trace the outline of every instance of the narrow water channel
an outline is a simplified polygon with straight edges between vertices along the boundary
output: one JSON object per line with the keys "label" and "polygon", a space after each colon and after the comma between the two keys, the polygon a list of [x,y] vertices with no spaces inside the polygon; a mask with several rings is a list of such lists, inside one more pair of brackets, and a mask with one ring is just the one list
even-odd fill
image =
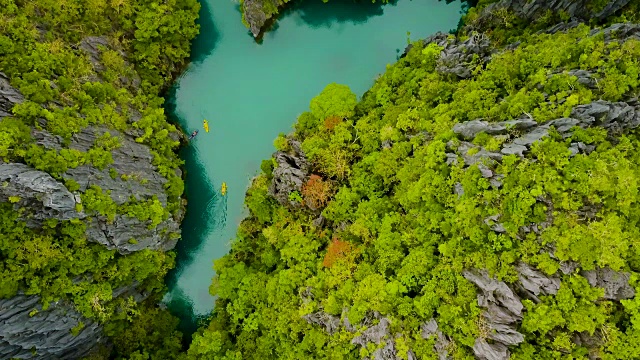
{"label": "narrow water channel", "polygon": [[[181,318],[181,329],[189,334],[195,330],[197,319],[204,317],[213,309],[214,301],[208,291],[213,275],[213,261],[225,255],[243,214],[243,198],[250,179],[257,173],[261,160],[269,157],[273,150],[273,140],[281,132],[289,132],[298,114],[306,110],[310,100],[329,83],[336,82],[349,85],[356,94],[361,94],[371,86],[376,76],[384,71],[386,64],[394,62],[407,43],[408,31],[413,41],[439,31],[449,31],[457,26],[463,4],[432,0],[400,0],[388,5],[372,4],[368,1],[332,0],[326,4],[318,0],[306,0],[290,8],[264,37],[262,44],[255,43],[241,22],[237,3],[231,0],[202,0],[201,31],[193,46],[192,63],[176,83],[167,101],[168,114],[178,121],[186,132],[200,130],[199,134],[183,152],[187,173],[186,194],[189,201],[183,227],[183,238],[178,244],[177,266],[168,279],[168,292],[164,300],[173,313]],[[229,185],[226,197],[220,194],[222,181]],[[203,119],[209,120],[210,132],[203,131]]]}

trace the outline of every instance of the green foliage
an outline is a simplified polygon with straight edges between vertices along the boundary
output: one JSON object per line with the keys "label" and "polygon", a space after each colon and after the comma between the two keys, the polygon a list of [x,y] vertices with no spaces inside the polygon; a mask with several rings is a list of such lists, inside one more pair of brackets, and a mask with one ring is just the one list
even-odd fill
{"label": "green foliage", "polygon": [[88,213],[95,213],[106,217],[109,222],[114,222],[117,210],[117,206],[110,195],[110,190],[103,192],[101,188],[95,185],[93,185],[85,191],[81,196],[83,206]]}
{"label": "green foliage", "polygon": [[[495,186],[484,177],[478,164],[465,168],[460,158],[452,164],[449,155],[460,141],[451,129],[457,123],[481,118],[492,123],[526,116],[541,122],[569,116],[574,106],[600,99],[615,101],[632,98],[638,89],[638,40],[606,44],[601,36],[590,36],[590,27],[582,25],[568,32],[533,34],[564,14],[550,14],[527,28],[513,14],[500,13],[490,35],[497,48],[489,64],[477,66],[468,80],[436,71],[442,48],[416,42],[407,55],[389,67],[358,103],[348,88],[332,83],[310,103],[310,111],[300,115],[291,138],[298,140],[311,163],[311,174],[331,182],[334,194],[320,211],[278,204],[267,192],[273,168],[266,162],[244,199],[251,214],[242,222],[230,253],[215,263],[216,276],[210,290],[217,300],[211,323],[196,334],[186,358],[205,359],[324,358],[357,359],[373,354],[375,346],[363,350],[350,343],[355,335],[341,326],[333,335],[301,318],[318,311],[349,319],[355,325],[376,310],[390,319],[399,357],[406,358],[408,348],[419,358],[432,359],[434,339],[423,340],[419,325],[435,317],[442,332],[453,340],[448,350],[455,359],[470,359],[476,338],[487,335],[475,286],[460,275],[464,268],[486,268],[491,275],[510,284],[518,279],[514,267],[521,260],[551,275],[558,272],[561,261],[577,261],[584,270],[604,267],[632,273],[632,284],[640,271],[638,235],[640,174],[640,140],[635,132],[616,135],[615,141],[603,128],[578,129],[566,140],[556,132],[534,144],[525,156],[505,155],[500,162],[483,164],[500,178],[501,186]],[[526,341],[509,349],[515,359],[586,358],[589,349],[575,342],[577,334],[603,338],[597,354],[606,360],[638,357],[638,297],[621,303],[603,300],[603,290],[591,287],[582,275],[563,275],[560,290],[556,296],[541,296],[539,302],[523,300],[526,309],[519,330]],[[503,142],[520,135],[515,128],[505,137],[478,133],[467,156],[482,150],[499,151]],[[573,69],[590,70],[598,80],[598,86],[589,89],[567,73]],[[593,145],[595,151],[573,155],[568,147],[575,141]],[[539,234],[522,232],[524,226],[549,222]],[[523,42],[509,51],[501,47],[516,40]],[[504,233],[491,230],[497,222],[504,227]],[[471,11],[466,19],[472,24],[477,13]],[[583,209],[595,209],[595,215],[585,216]],[[321,211],[325,225],[315,223]],[[298,192],[291,192],[290,201],[298,200]],[[496,222],[486,220],[499,213]]]}
{"label": "green foliage", "polygon": [[118,208],[118,213],[133,217],[144,222],[149,220],[149,228],[152,229],[154,228],[163,221],[168,219],[169,213],[166,208],[165,209],[155,195],[153,199],[144,201],[138,201],[134,199]]}
{"label": "green foliage", "polygon": [[[182,164],[176,152],[179,143],[175,126],[168,123],[162,107],[163,100],[159,95],[183,67],[189,55],[190,42],[198,31],[197,19],[200,6],[196,0],[168,0],[160,3],[148,0],[116,1],[100,1],[0,0],[0,69],[26,100],[12,109],[13,115],[0,120],[0,161],[24,163],[48,173],[65,184],[70,191],[80,194],[82,204],[76,204],[76,210],[90,216],[86,219],[60,222],[46,221],[41,228],[26,227],[25,222],[34,223],[28,208],[14,211],[10,203],[20,201],[17,197],[0,204],[0,298],[9,298],[19,291],[40,296],[45,307],[52,301],[71,301],[83,315],[98,321],[109,336],[120,335],[115,357],[173,359],[180,348],[179,334],[174,332],[175,322],[166,312],[151,308],[164,287],[163,279],[168,270],[174,266],[174,254],[145,250],[124,256],[99,244],[88,243],[85,235],[86,223],[98,216],[112,222],[118,214],[136,217],[153,227],[180,209],[184,183],[175,170]],[[167,205],[162,205],[157,198],[116,205],[109,193],[96,186],[85,188],[64,174],[67,170],[90,165],[115,178],[121,176],[113,167],[113,152],[126,134],[142,134],[137,140],[150,148],[154,164],[166,179]],[[131,285],[136,280],[139,284],[139,290],[152,295],[149,303],[138,303],[124,295],[113,300],[112,293],[120,287]],[[99,45],[97,57],[91,57],[84,49],[84,42],[91,37],[103,39],[108,46]],[[95,135],[96,141],[80,151],[74,137],[81,132]],[[48,141],[33,141],[37,138],[44,136]],[[80,324],[73,332],[82,330]]]}
{"label": "green foliage", "polygon": [[346,117],[352,116],[357,102],[357,98],[355,94],[351,92],[348,86],[334,83],[330,83],[318,96],[311,100],[310,107],[311,114],[317,118],[323,120],[331,116]]}

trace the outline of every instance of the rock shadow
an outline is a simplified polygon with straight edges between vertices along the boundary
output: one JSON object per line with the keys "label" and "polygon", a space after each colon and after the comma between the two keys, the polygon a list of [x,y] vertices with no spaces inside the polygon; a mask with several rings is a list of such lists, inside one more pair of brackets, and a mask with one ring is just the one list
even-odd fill
{"label": "rock shadow", "polygon": [[185,294],[177,287],[172,294],[171,298],[166,300],[166,304],[172,314],[180,319],[177,329],[183,334],[182,341],[183,349],[187,350],[193,339],[193,335],[197,330],[198,328],[202,326],[209,316],[196,315],[193,309],[193,305]]}
{"label": "rock shadow", "polygon": [[220,33],[213,22],[213,18],[210,6],[207,0],[200,1],[201,7],[199,14],[199,18],[197,22],[200,26],[200,32],[192,42],[191,53],[190,59],[192,63],[199,64],[212,53],[220,39]]}
{"label": "rock shadow", "polygon": [[296,11],[299,13],[301,21],[313,28],[326,27],[330,27],[335,24],[349,22],[355,24],[364,23],[373,17],[383,15],[384,11],[384,7],[395,6],[398,0],[390,0],[387,4],[380,1],[373,3],[369,0],[331,0],[327,3],[318,0],[298,1],[286,10],[286,16],[289,12]]}

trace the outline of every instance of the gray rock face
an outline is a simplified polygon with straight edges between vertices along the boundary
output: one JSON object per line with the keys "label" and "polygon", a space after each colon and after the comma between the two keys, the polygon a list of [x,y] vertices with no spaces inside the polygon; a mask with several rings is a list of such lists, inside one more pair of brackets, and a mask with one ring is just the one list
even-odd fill
{"label": "gray rock face", "polygon": [[624,272],[617,272],[609,268],[601,268],[599,269],[580,272],[587,280],[591,286],[603,288],[605,291],[604,298],[610,300],[620,301],[620,300],[633,298],[635,295],[635,289],[629,285],[630,273]]}
{"label": "gray rock face", "polygon": [[549,277],[531,266],[523,262],[519,262],[516,266],[516,270],[518,273],[519,283],[515,284],[519,291],[523,296],[532,300],[537,303],[540,303],[539,295],[556,295],[560,287],[560,279],[557,277]]}
{"label": "gray rock face", "polygon": [[263,28],[272,15],[265,13],[264,9],[265,7],[264,3],[266,2],[271,3],[267,6],[274,7],[279,7],[279,2],[276,0],[245,0],[243,3],[243,7],[244,19],[248,24],[251,32],[255,38],[259,37]]}
{"label": "gray rock face", "polygon": [[[64,176],[69,177],[79,183],[83,192],[91,185],[98,185],[105,191],[110,190],[112,199],[119,205],[125,203],[132,197],[138,200],[146,200],[155,197],[165,206],[167,200],[164,188],[167,180],[158,173],[156,168],[152,163],[154,159],[148,147],[138,143],[131,137],[117,131],[99,127],[90,126],[84,129],[79,133],[74,135],[71,140],[70,148],[86,152],[93,146],[97,138],[106,133],[119,139],[120,146],[112,151],[113,164],[109,166],[116,170],[118,174],[115,179],[111,177],[108,170],[100,170],[90,165],[84,165],[77,168],[68,170]],[[122,175],[126,176],[129,180],[124,180]],[[53,148],[60,148],[59,144]]]}
{"label": "gray rock face", "polygon": [[495,343],[489,344],[485,339],[481,338],[477,338],[473,347],[473,351],[476,359],[483,360],[508,360],[510,357],[510,353],[505,345],[499,343]]}
{"label": "gray rock face", "polygon": [[450,38],[448,34],[439,32],[424,40],[425,45],[433,43],[444,48],[437,63],[436,71],[447,74],[453,74],[463,79],[471,77],[472,71],[477,65],[485,63],[489,61],[491,52],[489,38],[481,33],[474,34],[464,41],[459,41],[455,38]]}
{"label": "gray rock face", "polygon": [[294,191],[301,191],[303,185],[309,173],[309,165],[304,154],[300,148],[300,143],[291,139],[290,144],[293,150],[293,154],[289,154],[281,151],[275,152],[274,157],[277,163],[277,167],[273,171],[273,177],[272,182],[269,188],[269,194],[273,196],[277,201],[284,205],[299,206],[298,202],[289,201],[289,194]]}
{"label": "gray rock face", "polygon": [[104,70],[105,68],[101,61],[101,48],[110,48],[108,41],[105,37],[88,36],[84,38],[80,43],[80,48],[87,53],[92,64],[95,70],[99,72]]}
{"label": "gray rock face", "polygon": [[[92,185],[97,185],[105,192],[109,191],[112,199],[119,206],[133,199],[141,201],[157,198],[164,207],[168,203],[164,187],[167,180],[157,172],[156,167],[152,164],[153,156],[147,147],[134,141],[129,135],[101,127],[91,126],[72,136],[69,148],[85,152],[92,148],[99,137],[106,133],[119,139],[120,146],[112,151],[113,163],[109,166],[119,174],[114,179],[108,169],[101,170],[89,164],[70,169],[62,177],[72,179],[80,185],[80,191],[85,191]],[[123,215],[117,215],[114,223],[108,223],[106,218],[99,216],[95,217],[87,228],[87,240],[102,244],[123,254],[146,249],[169,250],[175,247],[177,239],[171,237],[170,233],[180,233],[179,222],[170,217],[152,229],[148,228],[149,223]],[[33,130],[32,135],[37,143],[48,149],[62,149],[62,139],[45,131]]]}
{"label": "gray rock face", "polygon": [[19,200],[13,204],[16,209],[25,208],[32,213],[33,219],[39,221],[51,218],[61,220],[67,220],[84,216],[76,212],[75,207],[76,203],[74,195],[62,184],[46,173],[41,171],[36,170],[24,164],[12,163],[0,163],[0,198],[0,202],[8,202],[11,196],[14,202],[16,198]]}
{"label": "gray rock face", "polygon": [[[100,326],[89,319],[85,318],[71,306],[64,303],[55,303],[43,312],[39,297],[33,296],[18,295],[10,299],[0,299],[0,358],[5,359],[15,358],[26,359],[77,359],[85,356],[100,343],[105,343],[106,339],[102,334],[102,330]],[[81,321],[84,325],[74,337],[71,331],[78,326]],[[30,313],[34,310],[38,310],[32,317]]]}
{"label": "gray rock face", "polygon": [[88,240],[99,243],[110,249],[114,249],[122,254],[126,254],[137,251],[146,249],[167,251],[173,249],[177,243],[177,238],[170,238],[170,233],[179,233],[179,223],[171,217],[161,223],[155,229],[149,229],[149,222],[142,222],[139,219],[117,214],[113,223],[109,223],[104,217],[98,216],[92,219],[91,226],[87,227],[86,235]]}
{"label": "gray rock face", "polygon": [[487,339],[493,340],[493,343],[488,343],[485,338],[478,338],[473,348],[476,358],[481,359],[509,359],[509,352],[506,345],[516,345],[524,341],[524,336],[516,331],[517,324],[522,318],[523,306],[520,299],[506,283],[490,278],[486,272],[482,270],[465,270],[462,275],[468,280],[474,283],[480,290],[478,294],[478,305],[486,309],[482,315],[488,329]]}
{"label": "gray rock face", "polygon": [[622,132],[637,128],[640,124],[640,110],[624,102],[613,103],[603,100],[599,100],[589,104],[577,106],[572,111],[571,116],[576,119],[580,120],[580,125],[584,127],[591,126],[597,126],[602,127],[608,130],[610,134],[615,135],[621,134]]}
{"label": "gray rock face", "polygon": [[387,318],[381,318],[378,324],[370,327],[363,331],[361,335],[357,336],[352,339],[351,343],[355,345],[359,345],[365,349],[369,343],[373,343],[377,345],[384,342],[384,346],[374,351],[372,358],[372,360],[398,360],[397,351],[395,347],[395,341],[389,335],[389,327],[390,323]]}
{"label": "gray rock face", "polygon": [[613,41],[624,41],[632,39],[640,40],[640,24],[626,23],[617,23],[603,29],[595,29],[591,31],[590,35],[595,35],[599,33],[603,33],[606,43]]}
{"label": "gray rock face", "polygon": [[460,135],[466,140],[473,140],[475,136],[482,132],[492,135],[506,134],[511,130],[515,130],[522,131],[536,126],[537,122],[529,118],[523,118],[519,119],[494,123],[492,123],[479,119],[456,124],[454,125],[453,130],[456,133]]}
{"label": "gray rock face", "polygon": [[387,318],[382,318],[377,325],[372,326],[365,330],[361,335],[357,336],[352,339],[351,343],[355,345],[359,345],[363,347],[366,347],[368,343],[372,343],[379,344],[389,333],[389,327],[390,323]]}
{"label": "gray rock face", "polygon": [[11,86],[8,77],[4,73],[0,72],[0,121],[3,117],[10,116],[12,107],[16,104],[22,103],[25,100],[21,93]]}
{"label": "gray rock face", "polygon": [[438,356],[438,360],[450,360],[451,358],[449,355],[447,350],[450,344],[450,339],[443,334],[439,329],[438,325],[435,319],[432,319],[421,325],[421,337],[426,340],[430,339],[431,337],[436,336],[436,341],[434,345],[434,350]]}
{"label": "gray rock face", "polygon": [[[103,50],[114,50],[114,49],[109,43],[108,39],[104,37],[89,36],[82,39],[79,46],[89,57],[89,60],[93,66],[94,70],[99,73],[103,72],[106,69],[101,60]],[[120,74],[120,80],[122,84],[137,88],[140,86],[141,80],[138,75],[134,73],[128,74]],[[90,81],[98,81],[101,80],[94,76],[90,76]],[[115,50],[122,55],[127,55],[122,51],[116,48]],[[125,65],[129,66],[129,62],[125,62]]]}
{"label": "gray rock face", "polygon": [[323,326],[326,332],[330,334],[330,335],[334,333],[339,329],[340,325],[340,318],[326,313],[322,311],[306,315],[302,318],[308,322],[308,323]]}
{"label": "gray rock face", "polygon": [[[614,137],[640,126],[640,107],[631,105],[625,102],[618,102],[614,103],[602,100],[598,100],[591,103],[574,107],[570,118],[561,118],[538,124],[532,119],[524,118],[502,122],[492,123],[479,119],[457,124],[453,126],[453,131],[465,140],[470,140],[482,132],[496,136],[508,135],[511,130],[522,134],[503,144],[500,153],[504,155],[514,154],[523,157],[534,143],[547,137],[552,126],[565,138],[571,136],[573,127],[587,128],[596,126],[604,128],[608,131],[609,136]],[[471,156],[464,156],[468,150],[477,146],[470,143],[462,142],[458,150],[464,158],[467,165],[472,165],[481,160],[489,158],[497,161],[501,160],[501,155],[496,153],[490,153],[483,149]],[[570,149],[572,156],[578,153],[590,153],[595,147],[581,143],[574,143]]]}
{"label": "gray rock face", "polygon": [[590,4],[590,0],[501,0],[491,4],[481,11],[475,23],[475,27],[483,27],[495,23],[500,23],[500,13],[506,10],[525,20],[534,20],[539,18],[545,14],[549,10],[555,13],[562,11],[567,14],[571,19],[586,22],[592,19],[601,21],[610,16],[631,2],[631,0],[610,0],[603,8],[591,10]]}

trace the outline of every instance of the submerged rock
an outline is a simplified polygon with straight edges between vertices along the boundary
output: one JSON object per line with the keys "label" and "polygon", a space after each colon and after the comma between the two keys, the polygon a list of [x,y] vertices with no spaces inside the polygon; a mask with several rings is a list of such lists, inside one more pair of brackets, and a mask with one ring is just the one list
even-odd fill
{"label": "submerged rock", "polygon": [[35,296],[18,295],[9,299],[0,299],[0,358],[5,359],[15,358],[24,359],[77,359],[87,356],[98,344],[106,343],[106,338],[102,333],[102,328],[91,320],[84,317],[70,305],[62,302],[53,303],[47,310],[43,310],[39,297]]}

